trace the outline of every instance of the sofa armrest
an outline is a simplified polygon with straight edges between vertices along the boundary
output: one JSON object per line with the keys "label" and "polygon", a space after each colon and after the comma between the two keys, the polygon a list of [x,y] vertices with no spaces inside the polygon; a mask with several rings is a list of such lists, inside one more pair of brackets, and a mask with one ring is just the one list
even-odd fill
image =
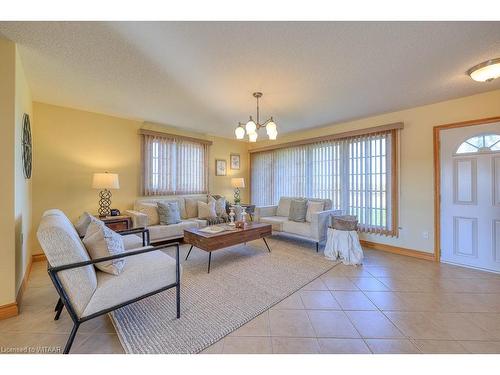
{"label": "sofa armrest", "polygon": [[261,217],[277,216],[276,215],[276,214],[278,206],[277,205],[274,205],[270,206],[265,206],[255,207],[254,218],[256,222],[259,222]]}
{"label": "sofa armrest", "polygon": [[331,216],[338,215],[342,215],[342,210],[324,210],[326,211],[317,212],[312,214],[311,225],[311,236],[314,240],[318,242],[322,242],[326,237],[327,229],[330,223]]}
{"label": "sofa armrest", "polygon": [[132,227],[135,228],[144,228],[148,226],[148,216],[145,214],[138,211],[132,210],[126,210],[124,213],[132,218]]}

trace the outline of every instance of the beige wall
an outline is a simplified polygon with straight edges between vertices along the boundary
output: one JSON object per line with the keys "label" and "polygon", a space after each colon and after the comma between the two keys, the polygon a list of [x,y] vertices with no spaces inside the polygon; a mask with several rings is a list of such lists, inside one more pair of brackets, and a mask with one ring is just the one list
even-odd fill
{"label": "beige wall", "polygon": [[14,210],[15,204],[14,189],[15,173],[14,166],[15,114],[15,57],[16,53],[15,44],[0,37],[0,128],[1,132],[0,141],[0,170],[2,175],[0,179],[0,281],[0,306],[15,302],[15,263]]}
{"label": "beige wall", "polygon": [[15,101],[15,229],[16,285],[16,294],[19,289],[27,267],[31,257],[31,245],[29,241],[31,236],[31,231],[32,179],[25,179],[22,156],[23,149],[22,144],[23,116],[26,112],[30,117],[30,121],[32,129],[34,125],[32,111],[32,102],[31,93],[25,75],[23,66],[19,55],[16,50],[16,65],[15,80],[16,84]]}
{"label": "beige wall", "polygon": [[[405,128],[401,131],[400,146],[400,213],[399,224],[401,228],[399,238],[394,238],[376,235],[365,235],[364,238],[371,241],[432,253],[434,240],[433,198],[433,127],[442,124],[496,116],[500,116],[500,90],[395,112],[383,114],[354,121],[329,125],[329,126],[282,135],[278,135],[278,143],[286,142],[376,126],[400,121],[404,122]],[[249,148],[256,148],[271,144],[269,140],[251,144]],[[424,238],[423,232],[428,232],[429,238]]]}
{"label": "beige wall", "polygon": [[[188,132],[171,127],[119,118],[35,102],[33,105],[35,126],[34,131],[33,216],[33,237],[42,214],[47,208],[61,208],[73,221],[84,211],[97,212],[98,198],[98,191],[91,188],[92,173],[103,171],[118,173],[120,180],[120,189],[113,191],[112,207],[122,210],[131,208],[140,191],[140,137],[137,130],[144,128],[207,139],[212,141],[209,158],[209,188],[212,193],[221,194],[232,200],[231,177],[243,177],[249,181],[247,143],[229,139]],[[228,159],[228,177],[215,176],[215,158]],[[242,170],[232,172],[229,167],[229,153],[240,153]],[[248,189],[244,189],[241,196],[244,201],[248,200]],[[34,252],[41,252],[35,240]]]}

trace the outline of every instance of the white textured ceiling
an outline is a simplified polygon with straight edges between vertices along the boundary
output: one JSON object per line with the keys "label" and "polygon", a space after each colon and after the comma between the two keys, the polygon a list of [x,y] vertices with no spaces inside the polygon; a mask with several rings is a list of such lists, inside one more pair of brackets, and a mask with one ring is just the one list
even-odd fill
{"label": "white textured ceiling", "polygon": [[487,59],[500,57],[500,22],[0,22],[0,35],[17,42],[34,100],[129,118],[162,123],[206,133],[231,137],[238,121],[246,121],[255,111],[254,91],[262,91],[261,118],[273,115],[281,133],[294,131],[435,102],[500,88],[500,79],[490,83],[476,83],[464,74],[468,68]]}

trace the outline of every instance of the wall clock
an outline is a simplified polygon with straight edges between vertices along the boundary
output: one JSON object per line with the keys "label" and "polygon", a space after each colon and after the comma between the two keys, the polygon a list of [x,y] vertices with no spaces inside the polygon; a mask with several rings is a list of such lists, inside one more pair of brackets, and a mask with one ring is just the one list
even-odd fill
{"label": "wall clock", "polygon": [[29,115],[24,113],[23,119],[22,140],[22,153],[23,163],[24,175],[26,179],[30,179],[32,171],[32,146],[31,131]]}

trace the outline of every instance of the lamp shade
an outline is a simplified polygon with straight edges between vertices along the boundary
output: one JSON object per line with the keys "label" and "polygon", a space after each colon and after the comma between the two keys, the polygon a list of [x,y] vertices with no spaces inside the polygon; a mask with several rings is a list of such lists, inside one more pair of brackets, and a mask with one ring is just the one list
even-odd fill
{"label": "lamp shade", "polygon": [[231,180],[231,184],[233,188],[245,188],[245,183],[244,178],[232,178]]}
{"label": "lamp shade", "polygon": [[104,172],[106,173],[94,173],[93,175],[92,188],[99,189],[119,189],[119,181],[118,174],[110,173]]}

